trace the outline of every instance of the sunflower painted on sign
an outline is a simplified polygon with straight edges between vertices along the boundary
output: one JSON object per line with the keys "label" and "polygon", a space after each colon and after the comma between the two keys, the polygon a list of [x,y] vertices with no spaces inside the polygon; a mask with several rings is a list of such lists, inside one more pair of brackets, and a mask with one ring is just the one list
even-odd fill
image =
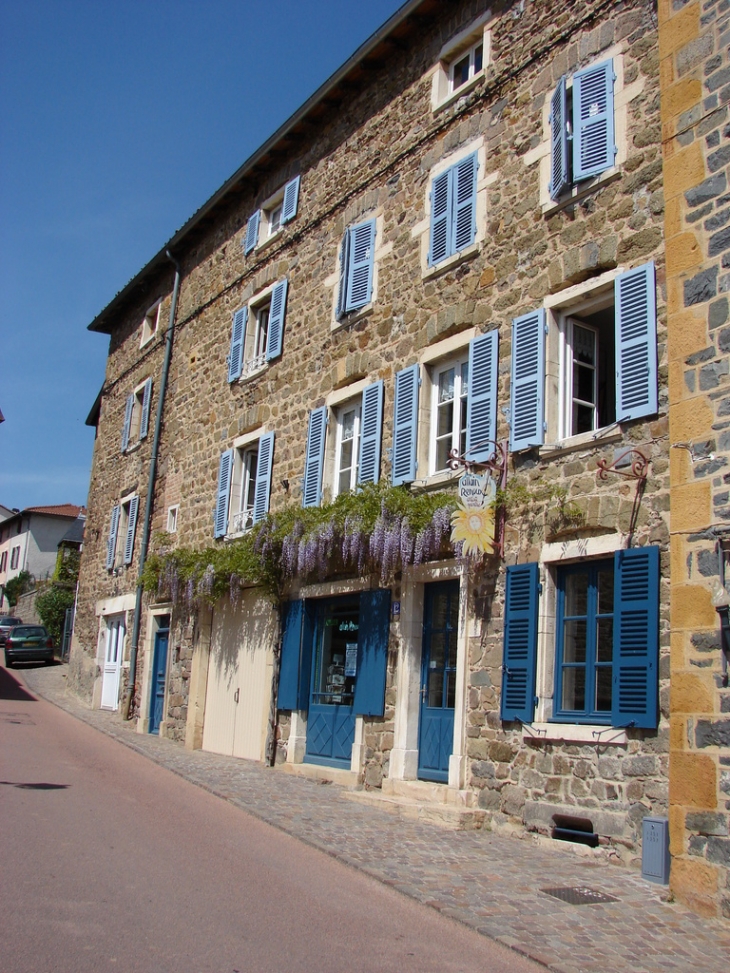
{"label": "sunflower painted on sign", "polygon": [[451,537],[452,543],[463,541],[463,551],[464,555],[477,554],[494,554],[495,530],[495,504],[491,503],[481,508],[469,508],[461,506],[454,511],[451,518],[452,530]]}

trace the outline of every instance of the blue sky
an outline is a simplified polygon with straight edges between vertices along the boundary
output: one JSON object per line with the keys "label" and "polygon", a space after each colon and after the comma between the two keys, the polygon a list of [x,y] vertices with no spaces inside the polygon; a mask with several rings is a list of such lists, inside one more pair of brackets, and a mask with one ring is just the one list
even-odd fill
{"label": "blue sky", "polygon": [[84,424],[104,377],[108,337],[86,331],[89,322],[241,164],[371,33],[402,5],[397,0],[78,0],[0,0],[0,408],[6,419],[0,426],[0,504],[11,507],[86,502],[94,432]]}

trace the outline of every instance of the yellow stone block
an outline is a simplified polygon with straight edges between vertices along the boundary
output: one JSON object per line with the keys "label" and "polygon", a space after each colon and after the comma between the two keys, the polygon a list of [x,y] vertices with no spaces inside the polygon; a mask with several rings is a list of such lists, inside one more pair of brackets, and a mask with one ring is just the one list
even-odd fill
{"label": "yellow stone block", "polygon": [[672,404],[670,411],[670,443],[684,442],[688,443],[696,440],[709,438],[712,434],[711,429],[714,419],[713,411],[704,398],[695,397],[690,400],[686,400]]}
{"label": "yellow stone block", "polygon": [[686,559],[688,552],[686,542],[682,535],[673,535],[670,541],[670,574],[672,585],[676,586],[684,584],[690,580],[688,575]]}
{"label": "yellow stone block", "polygon": [[[674,60],[673,54],[660,60],[659,66],[660,72],[659,77],[660,91],[668,90],[674,83],[676,79]],[[675,119],[666,120],[664,124],[671,127],[673,131],[677,123]],[[668,145],[666,138],[663,139],[665,151]]]}
{"label": "yellow stone block", "polygon": [[678,856],[683,854],[685,850],[685,827],[686,813],[685,809],[679,806],[674,806],[669,808],[670,851],[673,856]]}
{"label": "yellow stone block", "polygon": [[670,710],[672,714],[677,713],[698,715],[703,714],[712,714],[714,709],[714,696],[712,679],[710,675],[690,673],[674,672],[671,677],[670,696]]}
{"label": "yellow stone block", "polygon": [[694,531],[707,529],[711,521],[711,501],[710,482],[704,482],[680,484],[673,487],[670,503],[671,521],[671,527],[673,531]]}
{"label": "yellow stone block", "polygon": [[686,385],[684,377],[686,369],[686,366],[683,361],[679,360],[678,361],[670,362],[668,366],[668,378],[669,400],[672,404],[692,395]]}
{"label": "yellow stone block", "polygon": [[673,15],[666,17],[659,31],[659,47],[660,59],[680,49],[692,40],[699,36],[700,30],[700,3],[697,1],[689,4]]}
{"label": "yellow stone block", "polygon": [[714,760],[708,755],[686,750],[684,751],[671,751],[669,765],[669,804],[690,808],[715,809],[717,805],[717,787],[716,766]]}
{"label": "yellow stone block", "polygon": [[[665,198],[670,198],[684,192],[688,189],[698,185],[705,179],[705,165],[700,142],[693,142],[664,161]],[[697,102],[701,93],[701,85],[696,81],[697,91],[697,96],[694,101],[688,104],[687,109]]]}
{"label": "yellow stone block", "polygon": [[[712,630],[717,624],[717,613],[711,602],[711,593],[709,589],[698,585],[674,585],[671,592],[670,621],[672,630],[692,630],[703,629]],[[683,712],[690,712],[693,710],[683,710]]]}
{"label": "yellow stone block", "polygon": [[[700,80],[689,76],[686,76],[662,91],[661,102],[661,118],[663,124],[671,122],[679,116],[700,103],[702,94],[702,86]],[[691,143],[699,147],[700,143]],[[682,154],[678,152],[674,158]]]}
{"label": "yellow stone block", "polygon": [[676,448],[670,450],[670,478],[673,490],[679,485],[694,481],[690,453],[684,449]]}
{"label": "yellow stone block", "polygon": [[676,196],[672,198],[665,200],[665,208],[664,223],[665,239],[668,245],[670,239],[682,232],[682,218],[686,205],[682,196]]}
{"label": "yellow stone block", "polygon": [[678,716],[672,716],[670,724],[670,751],[680,751],[688,749],[687,728],[685,718]]}
{"label": "yellow stone block", "polygon": [[704,308],[696,309],[688,309],[671,315],[668,324],[668,356],[670,361],[684,360],[691,355],[706,348],[708,344],[708,327]]}
{"label": "yellow stone block", "polygon": [[696,859],[676,858],[672,862],[670,877],[670,888],[676,899],[701,915],[707,917],[717,916],[718,912],[716,903],[717,889],[717,870],[705,862]]}
{"label": "yellow stone block", "polygon": [[695,234],[691,232],[684,232],[666,241],[666,259],[667,275],[672,276],[698,268],[702,258],[702,252]]}

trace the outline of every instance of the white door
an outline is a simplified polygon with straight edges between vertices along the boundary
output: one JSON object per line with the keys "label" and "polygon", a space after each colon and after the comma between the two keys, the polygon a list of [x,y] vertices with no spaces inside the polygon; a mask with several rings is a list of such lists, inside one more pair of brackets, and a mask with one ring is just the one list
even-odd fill
{"label": "white door", "polygon": [[125,615],[121,615],[108,618],[105,645],[105,652],[103,668],[101,709],[117,710],[119,703],[119,689],[122,655],[125,633]]}

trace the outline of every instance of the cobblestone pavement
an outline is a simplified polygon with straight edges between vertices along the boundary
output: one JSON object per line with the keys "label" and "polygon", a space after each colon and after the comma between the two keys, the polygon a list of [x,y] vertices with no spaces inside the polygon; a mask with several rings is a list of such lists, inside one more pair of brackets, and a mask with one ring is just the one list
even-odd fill
{"label": "cobblestone pavement", "polygon": [[[195,751],[152,735],[136,734],[132,724],[122,724],[119,715],[90,709],[65,690],[65,665],[44,669],[25,669],[21,675],[32,691],[141,754],[260,819],[358,869],[393,888],[560,973],[674,973],[727,973],[730,969],[730,922],[699,918],[681,906],[665,901],[666,889],[643,881],[637,872],[578,855],[571,847],[541,847],[529,837],[522,839],[482,832],[457,832],[420,822],[405,820],[376,807],[344,799],[339,786],[262,767],[252,762]],[[570,905],[540,890],[557,887],[586,887],[615,897],[616,902]]]}

